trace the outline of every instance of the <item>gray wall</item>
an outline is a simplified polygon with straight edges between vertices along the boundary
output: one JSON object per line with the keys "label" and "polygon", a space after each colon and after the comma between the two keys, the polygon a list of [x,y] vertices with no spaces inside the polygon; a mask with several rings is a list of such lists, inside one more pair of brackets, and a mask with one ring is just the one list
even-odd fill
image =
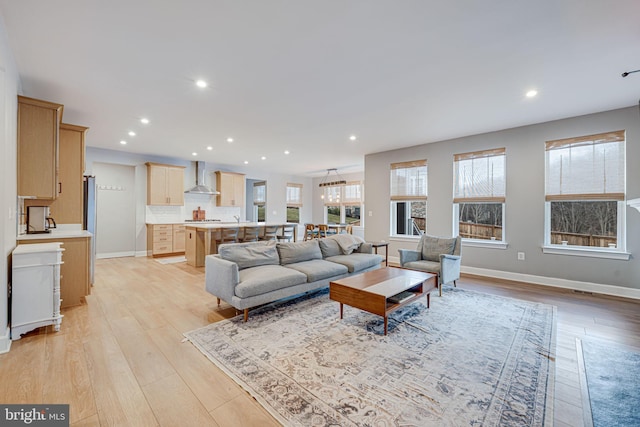
{"label": "gray wall", "polygon": [[[640,118],[638,106],[450,140],[368,155],[365,158],[365,207],[367,240],[390,240],[390,255],[397,257],[398,248],[415,248],[417,241],[406,238],[390,239],[389,163],[421,159],[428,160],[427,233],[449,237],[453,228],[452,204],[453,154],[506,146],[507,188],[506,212],[504,222],[508,249],[492,249],[463,246],[463,267],[514,273],[524,278],[534,276],[580,282],[640,289],[640,262],[637,257],[640,250],[640,211],[626,207],[627,251],[632,254],[631,259],[627,261],[542,253],[544,222],[544,181],[545,141],[617,130],[626,129],[627,199],[640,198],[640,169],[637,165],[640,158]],[[517,252],[526,252],[526,261],[517,261]]]}

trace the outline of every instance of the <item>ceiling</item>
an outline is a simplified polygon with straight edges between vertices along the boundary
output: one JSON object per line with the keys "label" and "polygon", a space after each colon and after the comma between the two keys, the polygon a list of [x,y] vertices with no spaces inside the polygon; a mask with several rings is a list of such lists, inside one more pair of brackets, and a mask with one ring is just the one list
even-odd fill
{"label": "ceiling", "polygon": [[[338,168],[340,172],[363,170],[364,154],[635,105],[640,97],[640,72],[622,79],[621,73],[640,68],[640,2],[636,0],[539,0],[451,0],[328,0],[324,1],[274,0],[179,1],[171,0],[0,0],[0,11],[21,78],[23,95],[65,104],[64,122],[91,127],[86,139],[88,146],[211,162],[237,170],[255,170],[313,176],[322,175],[327,168]],[[194,83],[203,78],[210,86],[201,90]],[[531,88],[539,92],[533,99],[524,96]],[[144,116],[151,121],[147,126],[139,122]]]}

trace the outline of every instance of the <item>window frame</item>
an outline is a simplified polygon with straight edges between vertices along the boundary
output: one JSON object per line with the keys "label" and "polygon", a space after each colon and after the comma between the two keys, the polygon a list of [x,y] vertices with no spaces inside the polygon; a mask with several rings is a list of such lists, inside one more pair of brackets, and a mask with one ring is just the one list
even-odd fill
{"label": "window frame", "polygon": [[[297,222],[289,221],[289,208],[296,208],[298,211],[298,220],[297,224],[300,224],[300,215],[302,210],[303,204],[302,202],[303,198],[303,184],[294,183],[288,182],[286,185],[286,192],[285,196],[286,202],[286,218],[287,222],[295,223]],[[296,189],[295,193],[297,193],[298,197],[294,198],[291,197],[293,192],[289,190],[294,188]]]}
{"label": "window frame", "polygon": [[[456,154],[454,155],[453,172],[453,188],[452,231],[454,236],[460,235],[460,203],[471,203],[486,204],[493,203],[501,205],[501,240],[480,239],[464,237],[462,239],[462,244],[466,246],[499,249],[506,249],[508,246],[507,240],[506,213],[506,179],[507,175],[506,154],[506,148],[499,148]],[[491,184],[486,192],[472,191],[472,195],[468,196],[458,192],[462,189],[459,184],[460,179],[459,174],[459,162],[477,159],[488,159],[494,157],[502,157],[502,166],[503,172],[502,181],[502,185],[495,186],[493,172],[491,172],[490,180]]]}
{"label": "window frame", "polygon": [[[389,172],[390,186],[390,202],[389,207],[390,211],[389,234],[390,238],[397,240],[407,239],[408,240],[418,240],[421,235],[405,234],[397,234],[398,225],[397,204],[402,203],[425,202],[425,228],[424,233],[427,233],[428,179],[428,166],[427,159],[416,160],[403,162],[391,163]],[[395,171],[402,170],[410,170],[406,174],[416,173],[411,178],[418,181],[423,177],[424,183],[419,186],[409,186],[405,181],[405,185],[401,185],[400,175]],[[424,172],[417,170],[419,168],[424,168]],[[408,212],[412,211],[411,210],[410,204]]]}
{"label": "window frame", "polygon": [[[627,260],[631,257],[627,251],[626,214],[626,134],[624,130],[550,141],[545,142],[545,188],[543,254],[557,254],[599,258]],[[622,176],[622,193],[614,191],[608,193],[606,189],[601,193],[563,194],[562,189],[557,193],[549,193],[549,150],[570,148],[580,145],[590,145],[605,144],[607,143],[622,143],[622,171],[617,170]],[[551,203],[561,201],[578,202],[613,201],[617,202],[617,213],[616,248],[588,246],[551,244]]]}

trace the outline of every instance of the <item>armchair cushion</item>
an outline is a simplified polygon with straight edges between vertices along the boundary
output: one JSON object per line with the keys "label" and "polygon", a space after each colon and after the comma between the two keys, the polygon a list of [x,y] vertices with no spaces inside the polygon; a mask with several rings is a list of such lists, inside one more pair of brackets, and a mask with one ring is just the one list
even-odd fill
{"label": "armchair cushion", "polygon": [[420,243],[422,246],[422,259],[427,261],[440,262],[440,254],[453,254],[455,247],[457,238],[442,238],[425,235],[423,235]]}

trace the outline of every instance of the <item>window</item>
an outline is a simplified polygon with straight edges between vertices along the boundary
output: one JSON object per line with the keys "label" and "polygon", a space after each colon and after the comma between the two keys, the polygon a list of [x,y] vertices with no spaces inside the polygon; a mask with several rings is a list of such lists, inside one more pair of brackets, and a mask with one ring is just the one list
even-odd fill
{"label": "window", "polygon": [[458,234],[464,239],[504,242],[503,218],[506,194],[505,189],[505,162],[506,152],[504,148],[495,149],[454,155],[454,234]]}
{"label": "window", "polygon": [[391,182],[391,235],[398,236],[409,236],[420,235],[426,232],[427,175],[427,160],[415,161],[391,164],[390,178]]}
{"label": "window", "polygon": [[302,184],[287,183],[286,192],[287,222],[296,223],[300,223],[300,209],[302,206]]}
{"label": "window", "polygon": [[266,218],[265,214],[266,210],[266,182],[262,181],[254,182],[253,189],[254,219],[255,217],[257,222],[265,222]]}
{"label": "window", "polygon": [[344,223],[358,226],[361,225],[362,191],[362,183],[359,181],[350,181],[345,184],[336,186],[325,187],[323,197],[325,207],[326,223]]}
{"label": "window", "polygon": [[625,131],[612,132],[546,142],[545,199],[545,245],[555,247],[572,247],[576,249],[590,249],[603,248],[609,251],[624,251],[626,244],[623,230],[625,209],[624,205],[625,193]]}

